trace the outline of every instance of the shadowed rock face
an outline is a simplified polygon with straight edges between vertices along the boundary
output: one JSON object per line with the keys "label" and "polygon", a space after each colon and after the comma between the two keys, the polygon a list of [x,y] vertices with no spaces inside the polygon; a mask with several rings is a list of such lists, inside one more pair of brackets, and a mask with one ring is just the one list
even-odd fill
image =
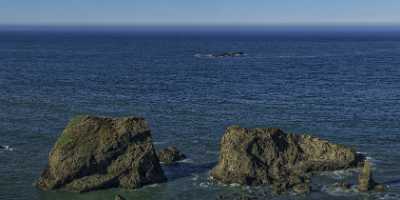
{"label": "shadowed rock face", "polygon": [[174,147],[169,147],[160,151],[158,155],[159,158],[161,162],[162,162],[165,164],[172,164],[178,161],[183,160],[187,157],[186,156],[180,152],[177,148],[173,146]]}
{"label": "shadowed rock face", "polygon": [[354,167],[359,163],[359,158],[354,150],[341,145],[329,143],[330,142],[306,135],[287,134],[279,129],[273,128],[262,128],[248,129],[235,126],[230,126],[226,131],[221,141],[221,145],[219,162],[215,168],[211,171],[211,176],[215,179],[224,183],[237,183],[247,185],[255,185],[272,184],[272,189],[277,193],[285,192],[288,188],[292,188],[296,192],[302,193],[310,191],[309,179],[304,173],[314,171],[334,170]]}
{"label": "shadowed rock face", "polygon": [[119,187],[131,189],[137,188],[147,184],[157,183],[167,181],[161,168],[153,146],[150,129],[144,119],[140,118],[107,118],[88,116],[80,116],[71,120],[61,135],[51,151],[49,157],[48,165],[37,182],[37,187],[45,190],[60,189],[70,191],[84,192],[98,189],[114,187]]}

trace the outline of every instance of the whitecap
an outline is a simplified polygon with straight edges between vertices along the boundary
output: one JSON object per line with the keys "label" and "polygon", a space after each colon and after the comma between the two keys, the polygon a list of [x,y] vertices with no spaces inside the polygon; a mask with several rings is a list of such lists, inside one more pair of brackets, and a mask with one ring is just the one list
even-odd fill
{"label": "whitecap", "polygon": [[337,170],[333,171],[329,171],[321,172],[320,175],[327,176],[336,180],[341,180],[347,177],[349,177],[353,175],[358,171],[357,168],[351,168],[353,169]]}
{"label": "whitecap", "polygon": [[203,182],[199,184],[200,187],[207,188],[210,186],[208,182]]}
{"label": "whitecap", "polygon": [[240,184],[236,183],[232,183],[228,185],[232,187],[237,187],[242,186]]}
{"label": "whitecap", "polygon": [[186,159],[178,161],[176,162],[181,163],[194,163],[194,161],[188,158],[186,158]]}
{"label": "whitecap", "polygon": [[160,185],[158,184],[149,184],[151,185],[147,185],[147,187],[154,188],[154,187],[158,187]]}
{"label": "whitecap", "polygon": [[199,179],[199,175],[195,174],[192,175],[194,176],[190,179],[193,181],[197,181]]}
{"label": "whitecap", "polygon": [[374,195],[374,199],[387,200],[400,200],[400,196],[399,194],[391,193],[383,193],[385,194],[380,194]]}
{"label": "whitecap", "polygon": [[153,142],[153,144],[158,145],[162,144],[166,144],[168,142],[163,141],[161,142]]}

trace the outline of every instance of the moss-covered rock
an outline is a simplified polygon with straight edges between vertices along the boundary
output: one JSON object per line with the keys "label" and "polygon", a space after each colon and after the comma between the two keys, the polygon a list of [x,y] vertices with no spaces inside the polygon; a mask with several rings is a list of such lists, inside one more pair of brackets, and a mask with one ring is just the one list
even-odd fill
{"label": "moss-covered rock", "polygon": [[61,189],[69,191],[85,192],[98,189],[114,187],[119,187],[131,189],[137,188],[147,184],[157,183],[167,181],[159,163],[152,141],[150,129],[144,119],[140,118],[109,118],[89,116],[78,116],[70,121],[55,144],[49,155],[48,165],[37,182],[37,187],[46,190]]}
{"label": "moss-covered rock", "polygon": [[305,175],[307,172],[318,171],[343,169],[357,166],[361,159],[353,149],[337,144],[329,143],[328,141],[307,135],[287,134],[276,128],[256,128],[252,129],[242,128],[238,126],[228,127],[221,141],[220,157],[217,166],[212,169],[211,176],[215,179],[224,183],[237,183],[245,185],[258,185],[271,184],[273,190],[277,193],[281,193],[291,188],[296,192],[305,193],[310,191],[309,182],[309,178]]}
{"label": "moss-covered rock", "polygon": [[182,153],[175,147],[173,146],[164,149],[159,152],[158,156],[160,161],[165,164],[167,165],[172,164],[178,161],[184,160],[187,157]]}

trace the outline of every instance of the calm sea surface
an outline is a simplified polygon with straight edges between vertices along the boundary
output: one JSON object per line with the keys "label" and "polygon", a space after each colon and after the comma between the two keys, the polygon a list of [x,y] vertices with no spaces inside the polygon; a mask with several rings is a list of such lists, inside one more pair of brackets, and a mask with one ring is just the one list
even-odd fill
{"label": "calm sea surface", "polygon": [[[336,142],[354,146],[374,163],[376,181],[388,183],[388,192],[381,194],[362,194],[336,191],[330,187],[335,181],[343,179],[355,183],[356,172],[350,170],[321,174],[313,179],[313,192],[308,196],[269,196],[274,199],[400,199],[400,34],[324,33],[273,33],[184,33],[84,32],[65,31],[49,32],[44,31],[18,32],[0,32],[0,145],[9,146],[7,150],[0,150],[0,200],[48,199],[111,200],[116,193],[132,199],[212,199],[221,194],[247,194],[269,193],[268,188],[252,188],[219,185],[208,180],[208,172],[218,159],[219,140],[227,126],[237,124],[248,127],[263,126],[280,127],[287,132],[308,133]],[[178,166],[163,167],[169,179],[169,183],[149,186],[135,191],[115,189],[83,194],[56,192],[41,192],[32,186],[46,164],[49,151],[69,119],[77,114],[88,114],[110,116],[141,116],[147,119],[151,127],[155,143],[158,149],[174,144],[190,157]],[[233,58],[209,58],[203,55],[225,51],[244,51],[246,56]]]}

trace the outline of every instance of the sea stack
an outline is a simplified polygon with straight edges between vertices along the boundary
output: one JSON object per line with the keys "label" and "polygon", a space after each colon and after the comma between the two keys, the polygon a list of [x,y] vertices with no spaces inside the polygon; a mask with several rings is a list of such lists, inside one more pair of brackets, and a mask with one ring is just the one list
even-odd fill
{"label": "sea stack", "polygon": [[353,149],[337,144],[329,143],[328,141],[307,135],[286,134],[282,130],[275,128],[256,128],[250,129],[237,126],[232,126],[227,128],[225,133],[221,140],[220,157],[217,166],[212,169],[211,176],[218,181],[229,184],[234,183],[245,185],[260,185],[271,184],[273,190],[277,193],[283,193],[288,189],[292,189],[296,192],[305,193],[310,191],[309,179],[306,173],[314,171],[335,170],[356,167],[360,159],[357,154]]}
{"label": "sea stack", "polygon": [[158,156],[159,158],[162,163],[167,165],[177,163],[175,162],[183,160],[187,157],[184,154],[179,151],[176,147],[172,146],[164,149],[159,152]]}
{"label": "sea stack", "polygon": [[105,188],[118,187],[130,189],[134,189],[149,184],[164,182],[166,178],[161,167],[152,142],[151,132],[148,125],[144,119],[135,117],[117,118],[113,118],[90,116],[79,116],[71,120],[55,144],[49,155],[48,165],[43,172],[37,183],[37,187],[44,190],[50,190],[59,189],[68,191],[83,192]]}

